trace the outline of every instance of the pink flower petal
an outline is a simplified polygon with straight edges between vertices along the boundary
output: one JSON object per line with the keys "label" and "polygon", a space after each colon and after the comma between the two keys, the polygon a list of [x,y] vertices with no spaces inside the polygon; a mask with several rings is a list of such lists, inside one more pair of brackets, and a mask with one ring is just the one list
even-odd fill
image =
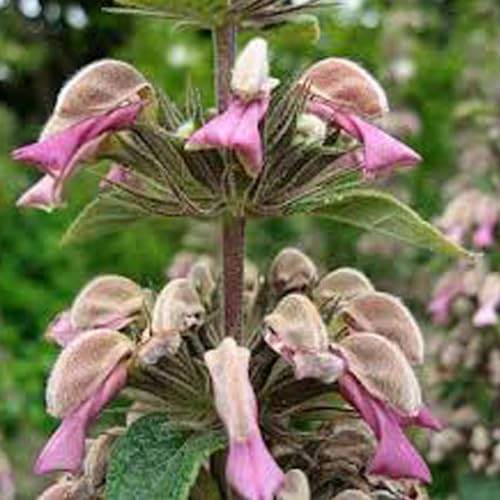
{"label": "pink flower petal", "polygon": [[284,474],[267,449],[259,429],[257,401],[249,376],[250,351],[237,345],[233,338],[227,336],[217,348],[209,351],[204,356],[211,377],[216,409],[225,426],[230,441],[228,458],[226,465],[226,473],[229,484],[246,500],[271,500],[284,480]]}
{"label": "pink flower petal", "polygon": [[49,212],[63,204],[62,193],[62,185],[57,182],[55,178],[47,174],[27,190],[18,200],[16,204],[18,207],[29,208],[38,208]]}
{"label": "pink flower petal", "polygon": [[484,249],[492,247],[495,243],[495,231],[496,221],[489,223],[485,223],[478,227],[473,236],[473,242],[475,247],[480,249]]}
{"label": "pink flower petal", "polygon": [[101,182],[99,186],[101,190],[104,190],[112,187],[116,184],[121,184],[129,186],[133,188],[139,188],[141,184],[138,178],[132,173],[127,169],[121,165],[117,164],[113,164],[105,177]]}
{"label": "pink flower petal", "polygon": [[423,406],[419,412],[416,416],[403,416],[396,414],[399,424],[403,427],[416,426],[429,429],[436,431],[440,431],[443,430],[443,426],[442,422],[435,417],[427,406]]}
{"label": "pink flower petal", "polygon": [[273,500],[275,491],[276,492],[284,481],[284,475],[267,448],[259,432],[244,441],[232,441],[230,445],[226,468],[226,475],[230,483],[240,495],[249,500]]}
{"label": "pink flower petal", "polygon": [[188,141],[186,145],[190,149],[203,148],[225,148],[235,151],[242,162],[249,175],[254,176],[258,175],[263,165],[263,149],[259,125],[266,113],[269,105],[269,97],[246,102],[235,97],[229,105],[227,110],[210,121],[193,135]]}
{"label": "pink flower petal", "polygon": [[120,363],[93,396],[88,399],[70,414],[65,417],[57,430],[52,436],[42,451],[36,463],[34,471],[38,474],[45,474],[57,471],[67,471],[75,474],[80,471],[84,457],[85,447],[85,438],[88,429],[97,418],[102,410],[110,401],[114,399],[126,384],[127,374],[127,367]]}
{"label": "pink flower petal", "polygon": [[51,323],[47,329],[46,335],[50,339],[54,341],[63,348],[67,346],[79,333],[71,321],[71,311],[67,310],[58,315]]}
{"label": "pink flower petal", "polygon": [[422,458],[413,447],[404,434],[395,412],[387,407],[383,403],[371,396],[351,374],[347,373],[339,379],[340,392],[347,401],[354,406],[374,433],[378,441],[376,452],[369,465],[368,472],[393,478],[414,478],[427,482],[431,481],[430,471]]}
{"label": "pink flower petal", "polygon": [[364,145],[364,152],[365,162],[364,166],[366,175],[373,176],[380,172],[396,166],[412,166],[417,164],[422,160],[421,156],[407,146],[380,129],[365,121],[353,114],[343,113],[337,113],[335,122],[349,134],[361,141]]}
{"label": "pink flower petal", "polygon": [[106,133],[130,127],[135,121],[142,107],[140,102],[117,108],[105,114],[86,119],[67,129],[55,134],[44,140],[15,150],[12,154],[14,160],[32,164],[38,167],[46,173],[56,177],[62,176],[74,159],[80,149],[85,145]]}
{"label": "pink flower petal", "polygon": [[308,112],[315,114],[326,121],[334,123],[350,135],[364,144],[364,165],[365,175],[371,177],[382,171],[389,169],[396,166],[413,166],[420,162],[422,158],[413,150],[388,134],[379,128],[369,123],[352,113],[345,112],[335,108],[329,103],[314,100],[309,102],[307,108]]}
{"label": "pink flower petal", "polygon": [[457,283],[449,286],[440,291],[433,299],[429,305],[428,310],[432,316],[432,320],[435,325],[442,326],[448,324],[450,317],[450,310],[452,302],[462,293],[462,284],[457,282]]}
{"label": "pink flower petal", "polygon": [[450,239],[458,244],[462,244],[464,240],[467,229],[466,227],[458,225],[455,225],[445,230],[445,232],[449,239]]}
{"label": "pink flower petal", "polygon": [[496,309],[498,305],[496,300],[486,304],[479,309],[477,311],[474,316],[473,321],[474,326],[481,328],[496,325],[499,321],[499,317]]}

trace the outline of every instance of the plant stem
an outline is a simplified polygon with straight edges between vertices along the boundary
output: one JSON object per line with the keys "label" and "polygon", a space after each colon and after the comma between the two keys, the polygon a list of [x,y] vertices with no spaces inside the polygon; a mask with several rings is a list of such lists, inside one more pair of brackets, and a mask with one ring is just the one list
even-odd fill
{"label": "plant stem", "polygon": [[[224,218],[222,224],[222,256],[223,281],[221,303],[223,309],[222,326],[225,336],[233,336],[240,344],[243,339],[243,291],[245,244],[245,218],[228,214]],[[235,61],[236,29],[233,24],[229,23],[214,30],[214,40],[216,64],[215,77],[216,83],[218,107],[221,112],[225,110],[229,103],[231,91],[230,84],[231,71]]]}

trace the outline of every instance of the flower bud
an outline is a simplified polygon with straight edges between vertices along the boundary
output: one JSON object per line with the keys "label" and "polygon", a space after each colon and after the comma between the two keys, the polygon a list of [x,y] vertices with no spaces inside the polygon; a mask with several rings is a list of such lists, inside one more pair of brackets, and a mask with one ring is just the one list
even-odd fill
{"label": "flower bud", "polygon": [[300,79],[300,83],[309,85],[311,94],[334,104],[337,108],[355,113],[368,118],[377,118],[388,111],[388,102],[384,91],[378,82],[365,70],[357,64],[349,60],[340,58],[328,58],[318,62],[308,69]]}
{"label": "flower bud", "polygon": [[305,296],[298,294],[289,294],[282,299],[272,313],[264,317],[265,339],[269,346],[286,357],[286,353],[300,351],[312,353],[326,352],[328,346],[328,334],[325,326],[314,304]]}
{"label": "flower bud", "polygon": [[92,63],[75,74],[66,84],[59,93],[54,112],[44,129],[41,135],[42,140],[75,124],[80,122],[90,116],[107,112],[117,107],[150,97],[152,93],[151,85],[134,67],[127,63],[117,60],[106,59]]}
{"label": "flower bud", "polygon": [[372,332],[383,336],[398,345],[401,350],[412,364],[419,364],[423,362],[424,354],[424,345],[423,336],[419,327],[411,313],[399,299],[386,293],[376,292],[370,292],[356,296],[348,302],[343,311],[343,315],[352,332]]}
{"label": "flower bud", "polygon": [[493,326],[499,322],[498,308],[500,307],[500,273],[490,273],[487,276],[482,285],[478,295],[479,308],[476,313],[473,320],[474,325],[478,327]]}
{"label": "flower bud", "polygon": [[307,476],[299,469],[293,469],[286,473],[283,485],[276,495],[276,500],[311,500],[311,494]]}
{"label": "flower bud", "polygon": [[231,88],[235,95],[244,100],[248,101],[267,96],[279,82],[269,76],[270,71],[268,57],[268,49],[267,42],[262,38],[253,38],[245,47],[238,56],[232,73]]}
{"label": "flower bud", "polygon": [[254,307],[260,290],[261,280],[258,268],[253,263],[248,260],[245,260],[244,271],[244,279],[243,302],[244,311],[247,316],[250,315]]}
{"label": "flower bud", "polygon": [[142,288],[128,278],[116,275],[105,275],[96,278],[89,282],[76,297],[71,310],[71,322],[80,331],[101,327],[106,327],[112,329],[119,329],[133,321],[135,315],[141,312],[144,306],[145,294]]}
{"label": "flower bud", "polygon": [[473,430],[470,441],[470,445],[474,451],[481,452],[486,452],[489,448],[491,444],[490,436],[488,431],[485,427],[480,425],[481,426],[476,426]]}
{"label": "flower bud", "polygon": [[376,334],[368,333],[359,333],[345,338],[338,344],[332,345],[332,349],[340,351],[346,361],[348,368],[371,394],[380,400],[386,402],[403,415],[416,415],[423,404],[419,383],[410,365],[402,352],[395,344]]}
{"label": "flower bud", "polygon": [[80,336],[68,345],[61,353],[54,366],[48,382],[46,395],[48,412],[55,417],[64,417],[92,396],[104,382],[118,364],[132,353],[134,346],[130,339],[116,331],[101,329],[88,332]]}
{"label": "flower bud", "polygon": [[346,267],[340,268],[328,274],[322,278],[313,292],[314,301],[320,309],[341,301],[345,302],[365,292],[374,291],[374,287],[368,278],[362,273],[355,269]]}
{"label": "flower bud", "polygon": [[273,291],[278,297],[291,292],[300,292],[308,290],[317,282],[318,276],[318,272],[315,264],[310,258],[298,249],[289,247],[282,250],[275,258],[270,267],[268,278],[270,286]]}
{"label": "flower bud", "polygon": [[214,264],[211,258],[207,257],[202,257],[195,261],[190,270],[188,275],[188,279],[200,298],[203,304],[210,306],[217,285],[214,275]]}
{"label": "flower bud", "polygon": [[309,113],[301,113],[297,120],[296,135],[294,139],[294,143],[303,143],[308,145],[315,144],[321,144],[326,140],[328,128],[325,121],[313,114]]}
{"label": "flower bud", "polygon": [[152,335],[168,335],[172,332],[176,332],[181,335],[188,334],[198,330],[205,321],[205,310],[196,291],[190,282],[186,279],[180,279],[173,280],[166,285],[157,298],[153,311],[152,320]]}

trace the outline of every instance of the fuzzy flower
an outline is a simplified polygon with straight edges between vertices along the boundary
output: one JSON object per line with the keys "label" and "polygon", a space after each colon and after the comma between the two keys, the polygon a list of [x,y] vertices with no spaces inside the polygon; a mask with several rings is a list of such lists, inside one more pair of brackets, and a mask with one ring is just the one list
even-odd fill
{"label": "fuzzy flower", "polygon": [[226,476],[229,484],[246,500],[272,500],[284,481],[285,476],[268,450],[259,430],[257,401],[248,376],[250,350],[238,346],[233,338],[226,338],[217,349],[205,353],[205,359],[212,381],[216,409],[226,428],[230,440],[226,469]]}
{"label": "fuzzy flower", "polygon": [[478,295],[479,308],[475,314],[473,320],[473,324],[477,327],[482,327],[493,326],[499,323],[500,295],[500,273],[490,273],[485,280]]}
{"label": "fuzzy flower", "polygon": [[75,299],[71,308],[59,314],[51,323],[45,332],[45,336],[59,345],[65,347],[78,336],[85,331],[101,328],[120,330],[134,321],[138,316],[143,308],[146,295],[145,291],[130,279],[115,275],[104,275],[91,280],[79,293]]}
{"label": "fuzzy flower", "polygon": [[239,56],[233,69],[231,85],[232,95],[227,110],[210,121],[191,136],[186,145],[187,149],[220,148],[225,148],[235,151],[249,176],[254,177],[260,173],[264,161],[262,141],[259,126],[268,109],[271,92],[278,82],[269,76],[269,67],[267,42],[261,38],[255,38],[248,43]]}
{"label": "fuzzy flower", "polygon": [[299,325],[296,318],[312,318],[314,306],[306,297],[295,301],[293,309],[289,303],[285,309],[283,303],[291,302],[288,295],[265,320],[265,340],[271,348],[280,354],[294,368],[297,378],[312,377],[327,383],[337,382],[342,395],[358,412],[372,430],[378,442],[377,450],[368,467],[368,472],[395,478],[415,478],[426,482],[430,481],[430,473],[425,463],[403,433],[403,429],[411,424],[438,429],[439,424],[422,403],[419,384],[403,351],[398,344],[402,344],[410,353],[416,343],[395,335],[392,341],[385,336],[373,333],[357,332],[324,349],[329,342],[325,327],[319,325],[319,315],[312,321],[303,320]]}
{"label": "fuzzy flower", "polygon": [[349,60],[338,58],[328,58],[317,63],[307,70],[300,81],[310,89],[311,97],[306,110],[340,129],[363,144],[364,150],[363,168],[366,177],[374,177],[379,172],[391,169],[395,166],[413,166],[421,161],[421,156],[370,122],[388,112],[387,98],[382,88],[371,75],[358,65]]}
{"label": "fuzzy flower", "polygon": [[105,145],[106,140],[111,133],[129,128],[135,123],[151,92],[150,84],[131,66],[123,62],[112,60],[103,60],[89,65],[77,73],[63,88],[59,94],[53,114],[46,125],[38,142],[17,149],[11,154],[15,160],[31,164],[40,169],[46,175],[18,199],[18,206],[42,208],[49,211],[63,204],[62,193],[65,182],[76,174],[83,163],[94,159]]}
{"label": "fuzzy flower", "polygon": [[125,336],[112,330],[95,330],[81,335],[62,351],[52,371],[47,388],[47,409],[50,414],[62,419],[62,423],[47,443],[40,455],[35,466],[35,473],[43,474],[61,470],[78,474],[82,465],[85,449],[85,438],[88,429],[97,418],[104,407],[117,396],[126,383],[127,377],[126,359],[132,354],[133,343]]}

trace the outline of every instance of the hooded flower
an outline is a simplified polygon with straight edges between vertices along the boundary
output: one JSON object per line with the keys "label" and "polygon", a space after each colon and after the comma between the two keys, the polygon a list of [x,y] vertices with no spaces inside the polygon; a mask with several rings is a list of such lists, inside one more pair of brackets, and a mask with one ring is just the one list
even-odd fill
{"label": "hooded flower", "polygon": [[135,123],[151,90],[149,83],[131,66],[123,62],[112,60],[103,60],[89,65],[76,74],[63,88],[58,97],[54,112],[44,129],[38,142],[15,150],[12,155],[15,160],[35,165],[46,174],[43,178],[25,193],[18,201],[18,206],[29,206],[50,210],[62,204],[62,191],[65,181],[72,177],[84,162],[94,159],[102,149],[107,137],[113,132],[129,128]]}
{"label": "hooded flower", "polygon": [[211,376],[216,409],[226,428],[230,441],[226,467],[226,476],[229,484],[246,500],[272,500],[286,478],[267,448],[259,429],[257,401],[248,376],[250,353],[249,349],[238,347],[233,338],[226,338],[217,349],[209,351],[205,354],[205,360]]}
{"label": "hooded flower", "polygon": [[59,314],[49,326],[46,332],[46,337],[54,341],[62,347],[66,347],[74,339],[83,332],[98,328],[104,328],[119,330],[127,326],[137,318],[144,306],[146,292],[130,279],[116,275],[104,275],[91,280],[78,294],[70,309]]}
{"label": "hooded flower", "polygon": [[198,331],[205,321],[205,309],[194,287],[187,278],[179,278],[171,281],[165,286],[156,299],[152,313],[151,324],[151,336],[140,352],[140,358],[147,364],[155,364],[159,359],[168,354],[174,354],[178,349],[181,343],[182,337]]}
{"label": "hooded flower", "polygon": [[499,323],[500,295],[500,273],[490,273],[486,278],[479,292],[478,296],[479,308],[475,314],[473,320],[473,324],[477,327],[482,327],[493,326]]}
{"label": "hooded flower", "polygon": [[302,84],[307,85],[311,94],[311,98],[307,107],[308,112],[316,115],[327,122],[341,129],[349,135],[362,143],[364,147],[364,158],[363,165],[365,176],[374,177],[378,172],[390,169],[397,165],[402,166],[413,166],[421,161],[421,157],[411,149],[366,120],[374,120],[388,111],[387,99],[383,90],[376,80],[361,67],[349,60],[338,58],[328,58],[317,63],[307,70],[300,80]]}
{"label": "hooded flower", "polygon": [[261,38],[253,38],[239,55],[234,67],[231,84],[232,95],[227,110],[210,121],[190,137],[186,145],[188,149],[217,148],[225,148],[235,151],[248,174],[253,177],[258,175],[263,165],[263,149],[259,125],[268,110],[271,92],[278,82],[269,77],[269,67],[267,49],[267,42]]}
{"label": "hooded flower", "polygon": [[131,172],[123,166],[116,163],[114,163],[110,168],[104,179],[100,183],[100,189],[103,190],[109,189],[115,185],[122,185],[129,186],[133,188],[140,188],[141,184],[140,180]]}
{"label": "hooded flower", "polygon": [[35,468],[36,473],[43,474],[61,470],[76,473],[80,471],[84,455],[86,434],[88,429],[97,418],[102,410],[120,391],[126,385],[127,373],[126,361],[133,349],[133,344],[126,336],[111,330],[95,330],[81,335],[62,351],[52,371],[47,388],[47,409],[51,415],[62,418],[62,423],[46,445],[38,458]]}
{"label": "hooded flower", "polygon": [[[403,429],[410,425],[438,428],[439,424],[422,404],[419,384],[407,359],[397,344],[401,339],[394,336],[394,341],[375,333],[357,332],[347,336],[337,344],[331,344],[325,351],[323,346],[329,342],[325,329],[311,323],[305,328],[305,322],[298,324],[290,314],[287,319],[281,314],[281,321],[273,320],[274,311],[265,321],[265,340],[271,348],[283,355],[284,359],[292,365],[298,378],[306,376],[317,378],[326,383],[338,382],[340,392],[347,401],[354,406],[372,430],[378,442],[376,453],[369,465],[368,472],[396,478],[414,478],[430,482],[430,473],[425,463],[403,433]],[[306,314],[296,306],[295,318]],[[305,296],[302,300],[305,307],[307,300]],[[279,303],[277,310],[284,308]],[[283,301],[290,299],[288,295]]]}

